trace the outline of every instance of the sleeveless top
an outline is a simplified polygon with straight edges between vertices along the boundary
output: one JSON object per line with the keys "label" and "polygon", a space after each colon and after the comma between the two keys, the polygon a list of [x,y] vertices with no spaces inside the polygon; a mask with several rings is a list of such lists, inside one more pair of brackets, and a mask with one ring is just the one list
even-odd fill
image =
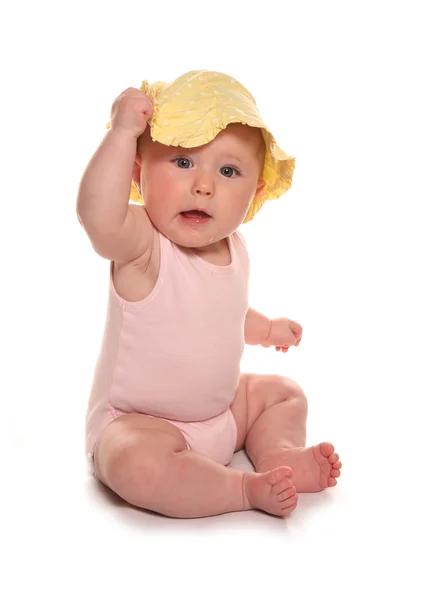
{"label": "sleeveless top", "polygon": [[158,277],[152,292],[141,301],[129,302],[119,296],[114,287],[111,262],[107,315],[102,343],[96,366],[88,405],[86,423],[86,451],[91,451],[102,429],[117,413],[141,413],[181,421],[198,421],[208,419],[225,411],[232,402],[239,382],[240,364],[244,348],[244,324],[248,306],[249,256],[242,235],[237,231],[227,238],[231,257],[231,265],[219,266],[206,262],[190,249],[178,246],[159,232],[160,248],[160,264]]}

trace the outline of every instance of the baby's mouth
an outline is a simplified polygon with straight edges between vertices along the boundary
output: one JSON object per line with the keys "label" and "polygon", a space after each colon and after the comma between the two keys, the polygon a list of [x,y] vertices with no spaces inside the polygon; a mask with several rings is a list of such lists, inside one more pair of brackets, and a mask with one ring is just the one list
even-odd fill
{"label": "baby's mouth", "polygon": [[193,210],[189,210],[191,211],[185,211],[181,213],[184,216],[188,218],[209,218],[210,216],[209,214],[203,211]]}

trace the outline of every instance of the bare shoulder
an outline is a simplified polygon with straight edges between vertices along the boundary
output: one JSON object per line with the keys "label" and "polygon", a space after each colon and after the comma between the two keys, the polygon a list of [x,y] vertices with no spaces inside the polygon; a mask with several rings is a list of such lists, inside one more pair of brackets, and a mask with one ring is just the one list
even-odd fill
{"label": "bare shoulder", "polygon": [[121,298],[129,302],[137,302],[142,300],[148,296],[153,289],[158,278],[160,263],[160,243],[158,231],[153,226],[152,233],[153,238],[149,251],[125,263],[112,261],[112,274],[114,286],[116,291]]}
{"label": "bare shoulder", "polygon": [[103,231],[96,227],[92,226],[80,221],[90,239],[92,245],[95,251],[101,256],[111,261],[121,264],[125,264],[139,259],[143,262],[143,257],[149,257],[152,250],[154,227],[147,214],[144,206],[137,206],[129,203],[124,224],[120,228],[113,232],[109,231]]}
{"label": "bare shoulder", "polygon": [[123,257],[117,257],[116,262],[128,263],[136,261],[143,262],[143,260],[149,260],[152,253],[153,240],[154,234],[154,227],[147,214],[145,207],[141,205],[129,204],[127,212],[126,220],[122,229],[119,242],[123,250]]}

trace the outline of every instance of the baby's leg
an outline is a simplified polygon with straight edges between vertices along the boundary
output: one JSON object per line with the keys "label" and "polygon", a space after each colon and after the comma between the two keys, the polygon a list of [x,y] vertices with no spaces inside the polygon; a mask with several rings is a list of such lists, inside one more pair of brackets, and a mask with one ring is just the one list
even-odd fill
{"label": "baby's leg", "polygon": [[297,496],[291,480],[292,470],[287,467],[280,467],[264,473],[247,473],[226,467],[188,449],[182,433],[173,425],[165,421],[138,414],[129,414],[118,418],[104,429],[96,446],[94,459],[96,473],[100,480],[130,504],[173,517],[194,518],[257,508],[276,515],[284,516],[296,508]]}
{"label": "baby's leg", "polygon": [[305,448],[306,436],[307,399],[298,384],[288,378],[275,375],[251,374],[242,374],[237,392],[231,407],[237,426],[237,436],[236,451],[244,446],[258,473],[267,472],[279,466],[288,466],[293,472],[293,482],[298,492],[316,492],[336,485],[342,464],[331,443],[326,442]]}

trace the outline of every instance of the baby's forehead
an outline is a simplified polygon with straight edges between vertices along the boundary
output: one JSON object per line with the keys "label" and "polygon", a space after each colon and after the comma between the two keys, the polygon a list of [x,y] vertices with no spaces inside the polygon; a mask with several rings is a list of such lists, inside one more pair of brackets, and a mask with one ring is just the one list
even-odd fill
{"label": "baby's forehead", "polygon": [[257,145],[262,138],[261,130],[257,127],[252,127],[248,125],[241,123],[231,123],[221,131],[218,133],[217,138],[222,138],[241,141],[245,143]]}
{"label": "baby's forehead", "polygon": [[260,129],[239,123],[232,123],[216,135],[211,141],[206,144],[200,145],[194,147],[187,144],[176,146],[171,145],[169,146],[152,140],[149,129],[147,129],[139,141],[138,145],[140,152],[148,145],[158,152],[169,154],[174,153],[178,150],[184,150],[199,153],[206,149],[211,150],[216,150],[219,154],[232,153],[239,156],[240,159],[248,158],[252,155],[256,155],[260,152],[264,145],[263,137]]}

